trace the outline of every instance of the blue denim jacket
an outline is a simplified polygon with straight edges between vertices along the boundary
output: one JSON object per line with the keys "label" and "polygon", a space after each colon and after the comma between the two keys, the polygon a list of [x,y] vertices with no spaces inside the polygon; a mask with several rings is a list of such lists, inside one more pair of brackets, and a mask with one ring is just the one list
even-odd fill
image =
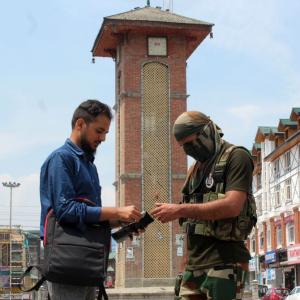
{"label": "blue denim jacket", "polygon": [[[101,210],[101,188],[96,168],[93,162],[94,156],[88,156],[68,138],[64,145],[56,150],[49,156],[41,167],[40,180],[40,194],[41,208],[40,231],[40,235],[43,240],[44,232],[44,224],[46,216],[49,211],[52,207],[58,221],[64,223],[73,224],[83,231],[87,224],[91,224],[99,222]],[[95,203],[95,207],[76,201],[76,198],[85,198]]]}

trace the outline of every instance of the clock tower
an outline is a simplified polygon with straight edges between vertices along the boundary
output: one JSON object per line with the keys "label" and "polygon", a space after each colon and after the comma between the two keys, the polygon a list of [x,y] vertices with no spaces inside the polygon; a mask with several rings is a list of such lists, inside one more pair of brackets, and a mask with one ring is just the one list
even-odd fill
{"label": "clock tower", "polygon": [[[187,158],[172,136],[172,126],[178,115],[185,111],[187,98],[186,87],[186,60],[211,31],[213,24],[182,16],[147,5],[127,12],[105,17],[92,49],[92,56],[111,57],[115,60],[116,124],[116,206],[135,205],[141,210],[150,211],[154,208],[155,202],[180,203],[181,199],[180,191],[185,179],[187,168]],[[121,287],[153,286],[172,285],[178,272],[182,270],[182,259],[184,255],[184,237],[177,222],[165,224],[156,221],[149,226],[144,234],[134,239],[118,244],[116,266],[116,286]]]}

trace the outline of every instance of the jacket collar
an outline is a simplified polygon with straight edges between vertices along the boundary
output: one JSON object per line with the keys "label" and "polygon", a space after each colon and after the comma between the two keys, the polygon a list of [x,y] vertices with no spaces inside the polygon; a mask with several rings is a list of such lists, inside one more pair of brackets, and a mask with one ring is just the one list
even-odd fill
{"label": "jacket collar", "polygon": [[69,149],[75,154],[78,156],[82,156],[85,160],[93,162],[95,158],[92,154],[88,154],[83,151],[80,147],[75,144],[68,138],[65,143],[65,144],[67,147]]}

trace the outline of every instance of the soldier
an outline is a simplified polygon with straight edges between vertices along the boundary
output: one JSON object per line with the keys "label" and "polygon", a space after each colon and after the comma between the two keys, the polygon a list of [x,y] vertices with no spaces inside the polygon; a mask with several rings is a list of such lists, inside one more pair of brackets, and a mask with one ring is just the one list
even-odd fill
{"label": "soldier", "polygon": [[184,231],[187,235],[187,261],[185,269],[175,288],[176,299],[192,300],[197,299],[229,300],[242,298],[243,286],[248,268],[248,263],[250,256],[249,252],[245,245],[245,241],[256,222],[256,211],[254,199],[251,192],[252,182],[253,162],[250,154],[245,148],[234,146],[222,139],[223,134],[220,128],[207,116],[200,112],[191,111],[182,113],[175,122],[173,129],[174,136],[187,155],[195,159],[195,162],[189,170],[185,183],[182,189],[183,199],[182,204],[157,203],[152,213],[154,217],[164,223],[178,219]]}

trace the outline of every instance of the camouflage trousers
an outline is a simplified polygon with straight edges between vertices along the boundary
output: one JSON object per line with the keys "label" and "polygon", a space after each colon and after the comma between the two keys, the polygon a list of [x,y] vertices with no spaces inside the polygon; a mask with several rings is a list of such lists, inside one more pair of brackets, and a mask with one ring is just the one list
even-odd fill
{"label": "camouflage trousers", "polygon": [[[186,271],[182,274],[182,278],[180,286],[180,293],[178,287],[175,286],[175,300],[238,300],[242,299],[245,280],[248,272],[243,270],[241,266],[237,264],[233,265],[225,266],[217,266],[208,269],[196,271]],[[177,280],[177,285],[180,280]]]}

